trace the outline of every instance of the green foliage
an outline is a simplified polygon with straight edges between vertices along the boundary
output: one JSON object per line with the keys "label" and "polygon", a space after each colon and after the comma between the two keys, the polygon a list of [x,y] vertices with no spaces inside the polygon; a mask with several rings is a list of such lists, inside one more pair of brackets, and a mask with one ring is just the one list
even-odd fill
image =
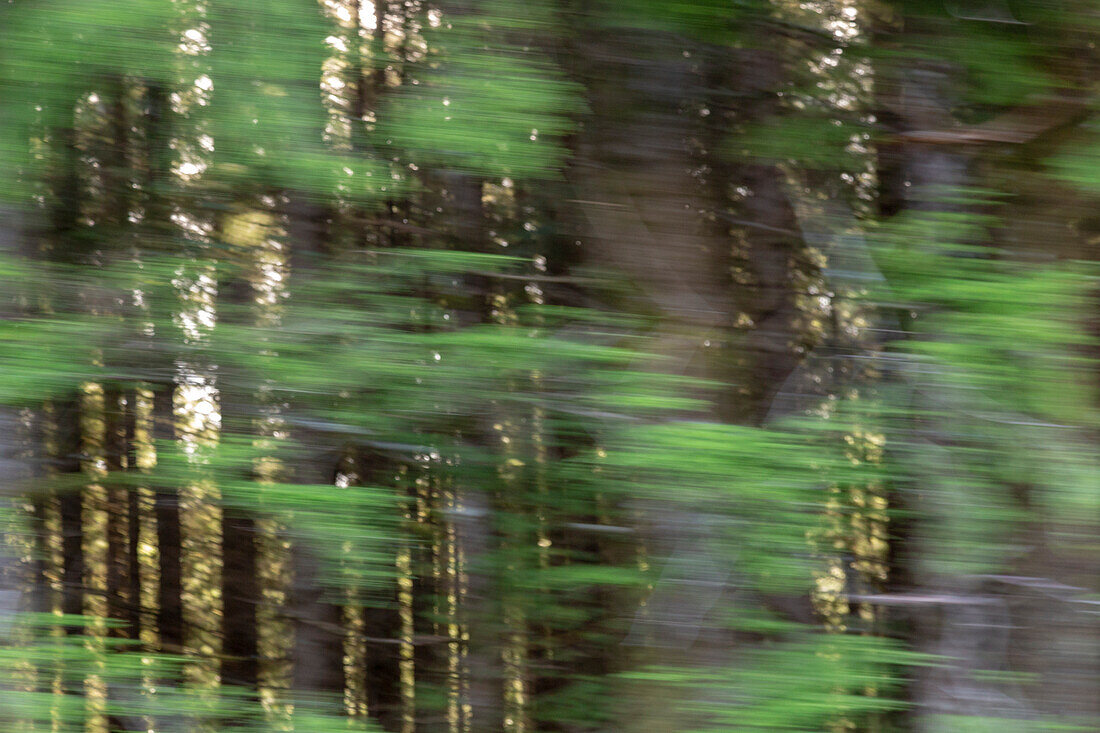
{"label": "green foliage", "polygon": [[211,476],[219,487],[223,506],[238,511],[255,512],[288,528],[287,538],[311,547],[321,561],[322,578],[317,579],[332,589],[367,589],[391,582],[394,574],[392,547],[398,538],[399,517],[405,508],[393,489],[366,486],[342,487],[322,483],[257,481],[254,472],[262,460],[281,460],[287,467],[286,472],[292,473],[295,466],[317,458],[303,441],[289,445],[272,445],[270,440],[262,443],[246,435],[229,433],[220,441],[213,454],[197,468],[178,459],[157,472],[156,478],[177,485],[184,484],[188,477]]}
{"label": "green foliage", "polygon": [[[546,56],[533,48],[494,44],[493,52],[486,52],[481,44],[485,34],[480,29],[497,25],[495,16],[459,19],[459,30],[450,34],[448,44],[415,84],[400,89],[383,112],[377,132],[405,158],[461,172],[489,176],[553,177],[562,167],[567,153],[561,141],[574,127],[573,117],[582,110],[580,91]],[[515,24],[506,20],[502,29],[508,29]]]}
{"label": "green foliage", "polygon": [[30,140],[72,126],[76,98],[121,77],[167,82],[172,76],[172,52],[176,45],[170,33],[173,17],[171,3],[160,0],[131,0],[99,2],[88,0],[76,3],[37,3],[15,9],[6,9],[0,33],[0,161],[0,168],[8,172],[0,186],[0,199],[23,201],[30,190],[29,186],[44,173],[45,157],[37,153]]}
{"label": "green foliage", "polygon": [[670,506],[690,506],[720,523],[721,531],[710,551],[719,554],[734,553],[729,559],[742,584],[761,591],[787,590],[803,586],[810,571],[806,537],[823,506],[825,484],[853,472],[839,451],[831,456],[825,443],[804,432],[783,432],[707,423],[674,422],[663,425],[627,430],[612,441],[607,464],[622,471],[618,491],[636,498],[650,497]]}
{"label": "green foliage", "polygon": [[[308,192],[326,197],[335,195],[338,186],[350,184],[352,193],[365,199],[377,193],[371,178],[383,170],[375,163],[334,154],[322,146],[325,118],[318,81],[324,59],[325,28],[318,4],[307,0],[250,0],[246,2],[212,2],[205,24],[210,30],[209,76],[214,84],[208,127],[217,145],[211,176],[228,191],[262,181],[264,186]],[[354,171],[350,182],[344,168]]]}
{"label": "green foliage", "polygon": [[766,16],[769,11],[768,5],[758,0],[739,0],[733,3],[722,2],[718,0],[701,0],[697,2],[682,0],[645,0],[628,7],[619,3],[603,2],[595,16],[611,27],[621,29],[630,28],[663,33],[672,32],[710,43],[730,43],[739,36],[734,34],[741,29],[738,24]]}
{"label": "green foliage", "polygon": [[[424,710],[448,704],[435,675],[464,692],[482,674],[537,727],[614,731],[635,720],[629,706],[654,685],[677,700],[678,731],[871,730],[906,712],[906,678],[962,663],[913,650],[933,646],[922,623],[867,602],[897,576],[941,590],[985,576],[1023,572],[1045,552],[1093,559],[1097,490],[1095,340],[1088,330],[1098,278],[1091,264],[1040,260],[997,249],[1012,191],[916,192],[890,221],[872,221],[867,75],[903,83],[912,71],[944,76],[945,109],[916,110],[920,120],[1028,104],[1079,79],[1060,68],[1067,52],[1048,36],[1067,29],[1068,8],[1026,21],[974,19],[983,8],[935,2],[809,7],[781,3],[649,0],[643,2],[390,4],[387,34],[340,28],[359,45],[326,67],[331,23],[312,0],[217,0],[200,8],[159,0],[15,3],[0,31],[0,198],[26,204],[26,222],[1,221],[0,405],[21,411],[12,457],[35,456],[34,519],[63,545],[57,502],[91,486],[166,491],[209,484],[225,511],[265,521],[317,561],[324,602],[400,604],[399,631],[380,641],[358,627],[347,638],[400,648],[395,683]],[[764,426],[718,422],[711,401],[751,389],[718,369],[711,379],[687,378],[659,339],[662,325],[612,311],[599,284],[567,273],[590,244],[574,223],[626,205],[572,198],[563,171],[604,157],[583,149],[586,125],[663,125],[627,156],[635,165],[675,159],[705,184],[696,191],[654,192],[653,201],[700,211],[700,227],[760,193],[721,166],[773,173],[797,220],[843,189],[861,202],[847,229],[866,233],[885,282],[829,292],[838,261],[796,221],[746,221],[718,246],[747,260],[727,286],[760,306],[722,313],[720,360],[787,381],[785,361],[803,360],[813,386],[766,385],[805,398],[807,410]],[[247,690],[180,683],[199,656],[166,655],[109,637],[107,619],[22,613],[0,653],[4,717],[74,731],[97,717],[134,731],[168,720],[203,729],[269,730],[276,715]],[[156,445],[156,469],[110,446],[137,425],[107,427],[110,408],[83,407],[75,448],[36,412],[98,384],[116,391],[171,387],[203,376],[219,406],[217,429]],[[1041,143],[1052,173],[1087,194],[1100,188],[1089,132]],[[339,716],[339,692],[288,696],[294,731],[375,730]],[[627,121],[585,118],[601,72],[630,82],[609,96],[667,102],[661,111],[608,107]],[[943,730],[1053,730],[1056,725],[984,715],[931,718]],[[731,641],[722,663],[683,663],[694,625]],[[975,180],[1017,153],[960,144],[949,150]],[[849,43],[825,21],[880,11],[887,33]],[[322,96],[323,72],[350,89],[373,84],[370,115],[357,119],[350,94]],[[1043,684],[1042,676],[982,667],[970,676],[984,685]],[[660,619],[662,602],[714,593],[713,607]],[[743,129],[679,123],[703,101]],[[648,73],[671,61],[687,89],[649,89]],[[9,546],[54,565],[55,550],[9,530]],[[487,253],[500,233],[515,230],[530,257]],[[776,609],[792,599],[809,609],[827,624],[798,623]],[[940,152],[893,140],[917,168]],[[609,68],[569,71],[584,46]],[[153,89],[178,97],[162,111],[146,107]],[[479,200],[463,211],[453,183],[468,184]],[[178,164],[195,144],[206,152],[190,174]],[[731,57],[739,59],[736,100],[724,80]],[[349,139],[326,138],[326,122],[340,116]],[[806,352],[820,343],[830,365],[815,370]],[[611,233],[628,257],[634,233]],[[771,266],[783,272],[770,283],[752,279]],[[77,514],[98,512],[87,492]],[[322,232],[307,243],[303,223]]]}
{"label": "green foliage", "polygon": [[1056,176],[1076,188],[1093,193],[1100,190],[1100,178],[1097,174],[1097,164],[1100,159],[1100,137],[1093,130],[1087,130],[1081,137],[1081,143],[1062,149],[1048,161]]}
{"label": "green foliage", "polygon": [[782,163],[790,163],[806,169],[834,169],[842,167],[854,157],[850,149],[854,136],[860,134],[860,128],[843,124],[838,120],[800,115],[791,117],[778,117],[751,127],[730,140],[731,156],[736,160]]}
{"label": "green foliage", "polygon": [[768,647],[749,650],[736,666],[704,671],[671,669],[630,674],[632,678],[659,682],[683,689],[686,695],[702,686],[713,692],[710,700],[686,700],[681,707],[684,720],[693,721],[682,729],[696,733],[714,733],[731,730],[758,731],[818,731],[840,724],[858,727],[867,720],[866,715],[897,709],[898,704],[891,699],[896,680],[893,675],[895,670],[914,663],[914,657],[883,638],[805,634]]}
{"label": "green foliage", "polygon": [[1079,443],[1096,418],[1094,385],[1075,376],[1090,368],[1093,337],[1081,328],[1095,280],[1092,268],[1078,263],[1024,264],[1001,258],[995,251],[966,243],[978,240],[990,219],[956,212],[910,216],[884,229],[877,255],[892,289],[887,297],[912,317],[911,339],[899,346],[907,391],[898,395],[897,417],[911,422],[901,429],[906,437],[900,452],[914,472],[913,479],[936,498],[921,509],[936,516],[934,548],[938,560],[960,572],[996,572],[1020,550],[1012,547],[1015,528],[1028,519],[1019,509],[1014,487],[1029,486],[1045,511],[1066,520],[1094,502],[1096,462]]}

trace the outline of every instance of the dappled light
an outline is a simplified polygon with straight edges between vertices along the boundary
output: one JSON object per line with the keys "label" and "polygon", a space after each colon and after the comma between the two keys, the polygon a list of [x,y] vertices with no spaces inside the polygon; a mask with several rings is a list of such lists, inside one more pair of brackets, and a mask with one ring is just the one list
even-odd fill
{"label": "dappled light", "polygon": [[999,0],[524,0],[13,0],[0,14],[0,732],[389,731],[400,733],[754,731],[903,732],[1100,730],[1100,459],[1097,74],[1100,19],[1091,3]]}

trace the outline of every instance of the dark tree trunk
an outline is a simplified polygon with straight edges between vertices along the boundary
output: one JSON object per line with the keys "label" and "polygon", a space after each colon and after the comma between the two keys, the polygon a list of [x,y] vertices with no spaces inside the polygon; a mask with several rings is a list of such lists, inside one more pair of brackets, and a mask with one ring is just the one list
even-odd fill
{"label": "dark tree trunk", "polygon": [[[106,385],[104,392],[104,429],[103,450],[108,475],[105,480],[107,523],[107,565],[106,572],[107,616],[116,621],[128,621],[127,625],[112,627],[110,634],[116,637],[129,637],[134,629],[133,616],[140,603],[140,597],[131,597],[129,573],[130,569],[129,547],[131,533],[129,528],[130,490],[121,476],[128,463],[130,447],[127,443],[127,411],[123,405],[126,393],[117,385]],[[104,172],[107,204],[105,223],[107,227],[101,248],[108,257],[122,253],[132,226],[129,218],[131,199],[129,148],[130,134],[127,104],[128,86],[124,79],[118,78],[113,81],[108,148],[104,156],[105,164]]]}
{"label": "dark tree trunk", "polygon": [[[177,654],[182,652],[184,644],[182,601],[182,557],[179,494],[177,489],[166,484],[163,479],[158,479],[155,491],[155,509],[159,555],[159,583],[157,599],[157,626],[160,648],[164,651]],[[158,463],[163,466],[164,451],[175,439],[175,421],[173,404],[174,384],[159,385],[154,397],[153,432],[157,445]]]}
{"label": "dark tree trunk", "polygon": [[304,704],[305,709],[335,715],[341,714],[343,709],[344,670],[343,627],[342,611],[331,591],[322,584],[323,571],[321,562],[305,540],[299,542],[293,551],[293,569],[292,598],[290,607],[295,629],[293,688],[297,699]]}
{"label": "dark tree trunk", "polygon": [[[26,488],[26,482],[32,477],[32,467],[25,454],[25,446],[20,438],[26,432],[20,428],[22,421],[18,411],[8,408],[0,408],[0,480],[4,484],[0,491],[0,507],[8,516],[4,518],[5,522],[16,522],[18,500]],[[6,546],[0,546],[0,638],[4,635],[20,609],[25,584],[21,560],[15,552]],[[5,539],[0,532],[0,540]]]}
{"label": "dark tree trunk", "polygon": [[[234,500],[231,494],[223,491],[222,519],[221,526],[223,560],[222,579],[222,648],[221,683],[239,686],[250,698],[259,699],[259,658],[258,607],[261,595],[258,561],[257,527],[254,517]],[[248,438],[254,435],[258,425],[253,417],[251,401],[263,398],[249,387],[226,380],[221,386],[220,408],[223,439],[234,438]],[[219,321],[231,326],[254,323],[257,315],[253,302],[254,291],[246,271],[243,270],[219,285]],[[238,476],[247,481],[257,480],[251,465],[240,467]]]}
{"label": "dark tree trunk", "polygon": [[33,504],[34,561],[30,583],[33,596],[27,610],[33,613],[45,614],[53,611],[53,593],[48,575],[50,562],[50,548],[48,544],[47,517],[49,494],[40,488],[34,497]]}
{"label": "dark tree trunk", "polygon": [[48,526],[48,517],[52,494],[49,481],[48,463],[45,448],[52,436],[47,410],[40,408],[32,414],[30,424],[20,424],[22,449],[17,456],[26,466],[24,470],[28,481],[28,492],[32,509],[30,530],[33,538],[33,555],[28,578],[30,597],[24,608],[30,613],[47,614],[53,611],[54,598],[50,580],[51,547]]}
{"label": "dark tree trunk", "polygon": [[[57,435],[56,467],[59,481],[59,507],[62,542],[62,611],[65,615],[80,616],[84,610],[83,490],[78,481],[81,469],[82,433],[79,396],[61,404],[56,412]],[[52,184],[57,201],[50,211],[51,238],[49,256],[51,260],[64,263],[83,263],[89,251],[89,237],[80,229],[81,193],[81,161],[74,127],[54,130],[55,153],[57,160]],[[73,308],[74,293],[58,291],[53,293],[52,307],[59,310]],[[84,632],[81,626],[69,625],[66,631],[72,635]]]}
{"label": "dark tree trunk", "polygon": [[[235,685],[247,691],[248,695],[258,699],[259,669],[259,635],[257,611],[261,595],[258,562],[257,528],[254,518],[230,499],[223,501],[221,526],[222,542],[222,599],[223,607],[221,619],[222,643],[221,680],[223,684]],[[251,434],[252,422],[243,413],[233,395],[223,393],[221,402],[223,431],[227,436]],[[243,284],[239,291],[250,292],[247,282]],[[249,469],[245,469],[246,479],[254,479]]]}
{"label": "dark tree trunk", "polygon": [[[941,386],[915,373],[907,376],[913,397],[907,411],[912,417],[892,453],[909,472],[890,502],[893,511],[903,515],[891,538],[890,587],[901,596],[919,599],[890,611],[903,639],[919,653],[940,656],[944,663],[915,667],[904,695],[911,705],[899,718],[900,725],[917,733],[935,733],[950,721],[1001,719],[1007,725],[1031,726],[1038,720],[1067,720],[1088,696],[1081,687],[1054,703],[1072,685],[1088,679],[1095,657],[1070,672],[1064,665],[1080,664],[1083,656],[1069,648],[1096,648],[1072,610],[1072,603],[1055,592],[1039,594],[1028,583],[1013,585],[1012,578],[1055,579],[1072,565],[1048,552],[1049,518],[1029,500],[1034,487],[1005,485],[995,478],[984,499],[1003,509],[1020,513],[1021,521],[1000,518],[988,520],[1000,543],[1030,547],[1025,558],[1004,557],[1002,575],[984,576],[953,571],[951,565],[965,560],[946,557],[941,534],[950,523],[947,506],[925,487],[935,487],[959,456],[953,436],[964,434],[972,449],[996,456],[1000,439],[964,416],[965,405],[946,413],[938,403]],[[960,66],[924,58],[921,51],[931,40],[953,32],[944,20],[906,17],[903,32],[881,34],[880,40],[901,60],[909,52],[914,58],[884,69],[877,85],[881,119],[890,125],[892,140],[880,150],[880,212],[887,217],[905,212],[928,223],[933,236],[943,229],[941,241],[913,241],[913,248],[951,245],[986,246],[993,238],[981,222],[963,236],[940,222],[979,222],[985,211],[957,194],[989,183],[980,177],[986,169],[975,164],[979,149],[954,133],[963,131],[953,112],[958,104]],[[1011,674],[1033,674],[1042,685],[1063,675],[1057,684],[1034,696],[1024,685],[998,681],[985,673],[990,670]],[[1067,587],[1050,579],[1050,588]],[[1003,256],[990,250],[988,257]]]}
{"label": "dark tree trunk", "polygon": [[[722,344],[732,318],[723,262],[729,244],[713,237],[700,216],[699,184],[691,175],[694,163],[687,138],[693,133],[692,122],[679,109],[697,83],[678,43],[655,33],[639,31],[612,35],[599,27],[582,30],[577,55],[578,73],[588,88],[593,117],[577,140],[577,156],[569,175],[578,193],[587,236],[584,242],[590,263],[624,274],[632,286],[632,302],[621,304],[627,310],[656,318],[653,347],[664,363],[645,365],[681,376],[707,377],[708,344]],[[635,620],[625,648],[601,650],[610,657],[597,662],[596,667],[613,668],[617,662],[611,655],[629,654],[634,664],[645,665],[659,661],[647,641],[655,635],[670,647],[661,651],[661,660],[672,665],[697,666],[713,661],[723,648],[711,638],[700,654],[693,647],[700,629],[683,627],[676,619],[691,616],[699,602],[689,578],[676,578],[655,593],[663,593],[663,602],[651,604],[644,619]],[[671,730],[685,723],[675,712],[675,702],[661,685],[641,685],[624,692],[633,702],[630,710],[617,711],[624,730]],[[698,525],[697,518],[680,508],[650,506],[640,497],[640,511],[650,525],[645,538],[657,558],[683,543],[685,532]],[[689,416],[693,419],[715,420],[716,410],[706,408]],[[693,389],[693,395],[708,404],[712,396]],[[687,688],[682,692],[692,700],[698,692]],[[676,608],[675,615],[661,611]]]}
{"label": "dark tree trunk", "polygon": [[401,704],[399,656],[399,643],[401,632],[401,623],[397,607],[398,603],[396,584],[387,597],[379,595],[369,597],[363,608],[363,633],[366,638],[365,679],[364,684],[366,693],[368,714],[385,731],[399,731],[401,723]]}
{"label": "dark tree trunk", "polygon": [[[689,388],[699,406],[683,410],[678,417],[689,421],[761,423],[776,392],[799,363],[791,343],[797,335],[792,260],[803,245],[779,169],[757,162],[715,172],[747,190],[732,218],[726,192],[698,180],[702,161],[695,141],[709,138],[706,123],[691,111],[708,102],[715,73],[698,60],[716,52],[730,72],[719,75],[725,97],[738,100],[734,118],[742,124],[764,121],[774,112],[787,71],[780,56],[765,48],[767,27],[759,25],[751,47],[721,51],[649,29],[612,33],[598,26],[582,30],[575,55],[576,73],[587,84],[593,115],[577,138],[577,156],[570,174],[588,233],[584,243],[590,262],[625,275],[634,287],[634,301],[625,308],[655,318],[652,349],[660,357],[645,368],[721,385]],[[708,666],[729,664],[735,655],[732,635],[714,609],[731,566],[707,550],[717,533],[734,530],[722,519],[689,507],[641,498],[637,502],[648,556],[667,566],[644,611],[634,621],[628,639],[636,665],[656,663],[705,671]],[[676,729],[697,722],[681,717],[684,706],[712,704],[713,691],[704,685],[678,690],[674,700],[667,685],[642,685],[631,690],[640,703],[621,713],[628,730]],[[742,301],[730,273],[735,236],[745,242],[751,287]],[[764,602],[799,620],[812,619],[808,593]],[[747,363],[738,389],[732,384],[731,353]],[[739,315],[748,315],[753,327],[739,340],[733,329]],[[704,215],[714,212],[743,223],[721,228]]]}
{"label": "dark tree trunk", "polygon": [[221,682],[255,690],[258,684],[259,662],[257,608],[260,592],[257,570],[256,526],[253,519],[240,513],[236,508],[227,506],[223,510],[222,530],[223,552],[223,614],[222,618],[223,654],[221,669]]}
{"label": "dark tree trunk", "polygon": [[[295,632],[292,685],[296,700],[303,705],[302,709],[316,713],[338,715],[343,714],[344,674],[344,629],[342,607],[338,602],[336,589],[326,586],[324,562],[315,549],[315,543],[332,540],[299,533],[295,540],[291,559],[293,577],[288,605]],[[297,296],[296,288],[302,289],[323,259],[326,210],[295,191],[287,196],[288,235],[290,240],[291,300]],[[319,490],[332,490],[339,459],[327,444],[329,436],[314,434],[303,426],[295,429],[294,438],[303,448],[301,457],[292,468],[293,480],[300,484],[317,486]]]}
{"label": "dark tree trunk", "polygon": [[[365,638],[364,685],[368,715],[385,731],[399,731],[402,724],[402,701],[400,677],[400,645],[402,629],[399,607],[399,590],[395,579],[376,591],[367,591],[362,610],[363,634]],[[394,466],[390,459],[367,452],[356,463],[364,486],[385,486],[393,482]]]}
{"label": "dark tree trunk", "polygon": [[[72,481],[80,476],[81,432],[78,402],[72,401],[62,405],[57,413],[57,443],[58,447],[57,468],[60,482],[64,484],[59,491],[59,508],[62,539],[62,612],[66,615],[78,616],[84,613],[83,499],[83,490]],[[70,633],[82,633],[81,626],[70,626]]]}
{"label": "dark tree trunk", "polygon": [[[0,509],[7,515],[4,519],[5,523],[16,521],[15,517],[18,499],[31,472],[30,464],[25,458],[19,438],[21,420],[18,411],[7,407],[0,407]],[[6,545],[4,533],[0,532],[0,608],[0,644],[9,647],[8,633],[22,604],[25,581],[20,572],[23,568],[19,556]],[[14,679],[7,678],[0,680],[0,727],[7,730],[17,730],[22,711],[18,703],[8,704],[6,700],[12,697]]]}

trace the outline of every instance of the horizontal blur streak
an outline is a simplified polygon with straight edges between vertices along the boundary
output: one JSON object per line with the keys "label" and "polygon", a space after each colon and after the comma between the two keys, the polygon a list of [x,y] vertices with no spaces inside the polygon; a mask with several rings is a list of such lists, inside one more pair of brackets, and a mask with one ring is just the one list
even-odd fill
{"label": "horizontal blur streak", "polygon": [[557,731],[1019,731],[1100,729],[1098,349],[1096,10],[1083,0],[1033,4],[1005,0],[637,1],[87,0],[82,3],[11,2],[0,14],[0,628],[0,718],[3,730]]}

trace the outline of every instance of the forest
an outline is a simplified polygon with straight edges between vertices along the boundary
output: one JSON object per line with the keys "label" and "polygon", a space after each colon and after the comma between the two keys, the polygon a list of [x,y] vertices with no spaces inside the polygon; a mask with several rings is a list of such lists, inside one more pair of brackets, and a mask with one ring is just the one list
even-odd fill
{"label": "forest", "polygon": [[364,732],[427,733],[690,733],[793,731],[840,733],[1017,733],[1100,730],[1100,4],[1076,0],[11,0],[0,6],[0,733]]}

